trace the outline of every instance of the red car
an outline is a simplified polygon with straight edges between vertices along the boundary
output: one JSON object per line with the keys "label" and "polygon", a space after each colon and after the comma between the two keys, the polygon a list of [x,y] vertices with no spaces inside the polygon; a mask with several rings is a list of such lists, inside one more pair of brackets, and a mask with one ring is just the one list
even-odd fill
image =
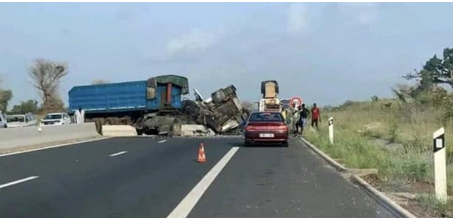
{"label": "red car", "polygon": [[277,143],[283,146],[288,147],[288,127],[285,122],[285,120],[280,112],[252,112],[245,126],[244,130],[244,134],[245,146],[249,146],[256,143]]}

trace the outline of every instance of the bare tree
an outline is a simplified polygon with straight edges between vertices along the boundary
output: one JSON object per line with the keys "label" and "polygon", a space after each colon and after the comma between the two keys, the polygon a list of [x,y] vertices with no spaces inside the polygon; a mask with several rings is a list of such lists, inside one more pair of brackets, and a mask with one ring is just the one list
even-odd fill
{"label": "bare tree", "polygon": [[63,109],[63,103],[58,95],[58,91],[61,79],[68,74],[67,67],[65,63],[57,63],[49,60],[39,59],[36,60],[34,65],[30,68],[29,73],[35,87],[38,91],[42,98],[43,103],[43,107],[44,111],[51,110]]}
{"label": "bare tree", "polygon": [[106,84],[111,82],[109,80],[101,79],[96,79],[91,82],[92,85],[105,84]]}

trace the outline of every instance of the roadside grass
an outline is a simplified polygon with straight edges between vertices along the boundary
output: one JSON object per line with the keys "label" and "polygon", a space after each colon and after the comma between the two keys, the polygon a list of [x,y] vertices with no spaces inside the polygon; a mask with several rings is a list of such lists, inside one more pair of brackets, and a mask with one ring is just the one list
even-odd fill
{"label": "roadside grass", "polygon": [[[383,100],[375,102],[356,102],[336,110],[326,110],[322,111],[323,122],[318,131],[305,131],[304,137],[332,157],[336,159],[349,168],[378,168],[379,178],[382,182],[391,184],[420,182],[431,185],[434,180],[434,171],[432,145],[432,133],[441,127],[445,127],[445,132],[447,152],[447,176],[448,194],[452,196],[453,184],[453,120],[443,119],[444,111],[431,107],[419,107],[401,104],[392,100]],[[329,144],[327,122],[329,117],[334,117],[334,145]],[[390,107],[384,108],[385,103],[392,103]],[[436,210],[444,207],[431,207]],[[446,206],[452,208],[452,204]]]}
{"label": "roadside grass", "polygon": [[436,199],[434,195],[418,195],[417,198],[418,203],[421,205],[424,210],[429,210],[438,211],[440,216],[442,217],[446,217],[452,215],[452,211],[453,199],[448,199],[446,204],[442,203]]}
{"label": "roadside grass", "polygon": [[329,130],[321,129],[318,133],[314,133],[307,131],[304,135],[305,138],[317,146],[332,157],[340,160],[345,165],[350,168],[374,168],[378,169],[380,179],[384,181],[398,180],[413,181],[411,180],[430,182],[430,178],[428,172],[431,171],[427,158],[423,155],[412,152],[408,153],[394,154],[393,152],[379,146],[372,141],[358,133],[353,133],[340,128],[336,128],[334,133],[335,143],[331,145],[327,136]]}

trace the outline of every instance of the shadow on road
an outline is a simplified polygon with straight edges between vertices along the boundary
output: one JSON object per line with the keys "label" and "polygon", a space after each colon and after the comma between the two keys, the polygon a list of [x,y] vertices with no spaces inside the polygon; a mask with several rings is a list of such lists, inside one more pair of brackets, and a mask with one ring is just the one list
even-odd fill
{"label": "shadow on road", "polygon": [[234,142],[232,141],[228,143],[230,145],[234,147],[238,147],[253,148],[258,147],[267,148],[271,148],[282,147],[282,145],[278,143],[257,143],[247,146],[246,147],[243,141],[244,140],[239,140]]}

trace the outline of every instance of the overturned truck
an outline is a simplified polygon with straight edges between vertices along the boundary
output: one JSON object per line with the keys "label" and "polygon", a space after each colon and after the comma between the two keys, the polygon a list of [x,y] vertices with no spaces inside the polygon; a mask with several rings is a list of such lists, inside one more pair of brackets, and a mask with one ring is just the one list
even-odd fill
{"label": "overturned truck", "polygon": [[174,75],[162,75],[142,81],[138,81],[92,85],[76,86],[69,91],[69,113],[72,114],[81,107],[85,112],[86,122],[95,122],[99,133],[103,135],[103,126],[110,125],[128,125],[134,127],[136,134],[178,136],[185,135],[182,129],[187,125],[202,125],[217,134],[222,134],[234,131],[246,118],[246,114],[236,94],[236,88],[232,85],[214,92],[211,99],[203,100],[202,95],[195,90],[196,100],[182,100],[182,96],[189,93],[188,79],[182,76]]}
{"label": "overturned truck", "polygon": [[239,127],[241,123],[247,119],[249,112],[243,107],[236,94],[236,87],[232,85],[218,90],[212,93],[211,98],[205,99],[195,88],[194,90],[196,101],[188,100],[183,101],[183,110],[187,116],[197,123],[208,127],[216,133],[240,133]]}

